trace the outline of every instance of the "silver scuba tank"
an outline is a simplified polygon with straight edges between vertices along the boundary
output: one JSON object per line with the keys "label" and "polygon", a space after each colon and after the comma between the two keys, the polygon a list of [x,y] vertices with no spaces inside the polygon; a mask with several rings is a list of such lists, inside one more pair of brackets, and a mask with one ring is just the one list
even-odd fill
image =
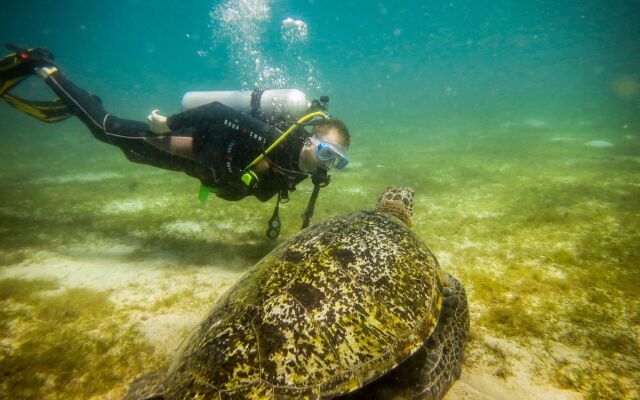
{"label": "silver scuba tank", "polygon": [[182,107],[183,111],[216,101],[236,110],[251,115],[256,118],[267,121],[271,121],[275,119],[284,119],[288,121],[295,121],[308,113],[311,104],[304,92],[297,89],[273,89],[261,91],[257,89],[252,91],[193,91],[185,93],[182,99]]}

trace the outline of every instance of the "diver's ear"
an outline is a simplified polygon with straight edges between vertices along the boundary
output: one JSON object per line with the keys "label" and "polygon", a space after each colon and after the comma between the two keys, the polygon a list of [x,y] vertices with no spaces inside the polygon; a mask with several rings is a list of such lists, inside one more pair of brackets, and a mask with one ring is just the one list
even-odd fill
{"label": "diver's ear", "polygon": [[309,136],[304,139],[304,146],[303,144],[304,149],[310,149],[313,144],[311,140],[311,136],[310,138]]}

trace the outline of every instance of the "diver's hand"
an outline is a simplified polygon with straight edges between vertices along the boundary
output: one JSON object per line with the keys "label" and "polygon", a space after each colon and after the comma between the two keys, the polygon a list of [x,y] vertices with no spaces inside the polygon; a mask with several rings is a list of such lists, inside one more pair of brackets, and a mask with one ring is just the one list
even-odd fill
{"label": "diver's hand", "polygon": [[166,134],[172,132],[168,126],[167,121],[167,117],[160,114],[157,108],[150,113],[147,118],[149,126],[149,129],[153,132],[157,134]]}

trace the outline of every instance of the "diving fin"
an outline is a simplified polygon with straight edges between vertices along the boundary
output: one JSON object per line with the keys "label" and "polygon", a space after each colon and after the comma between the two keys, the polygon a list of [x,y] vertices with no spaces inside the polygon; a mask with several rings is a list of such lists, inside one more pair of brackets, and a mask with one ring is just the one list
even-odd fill
{"label": "diving fin", "polygon": [[14,45],[6,45],[7,48],[13,52],[0,58],[0,96],[34,73],[34,68],[41,66],[53,66],[53,56],[48,50],[39,48],[31,49],[20,48]]}
{"label": "diving fin", "polygon": [[0,59],[0,95],[4,94],[5,92],[14,87],[33,73],[33,68],[30,68],[24,60],[19,57],[17,53],[13,52],[5,56]]}
{"label": "diving fin", "polygon": [[10,105],[19,110],[44,122],[52,123],[61,121],[72,116],[68,107],[64,104],[60,98],[48,101],[27,100],[5,92],[1,97]]}
{"label": "diving fin", "polygon": [[48,50],[39,48],[33,49],[26,49],[11,45],[5,46],[13,52],[0,58],[0,96],[10,105],[36,118],[45,122],[57,122],[67,118],[72,115],[66,105],[58,98],[48,101],[27,100],[9,93],[10,90],[14,88],[24,80],[34,74],[34,68],[41,66],[53,66],[53,56]]}

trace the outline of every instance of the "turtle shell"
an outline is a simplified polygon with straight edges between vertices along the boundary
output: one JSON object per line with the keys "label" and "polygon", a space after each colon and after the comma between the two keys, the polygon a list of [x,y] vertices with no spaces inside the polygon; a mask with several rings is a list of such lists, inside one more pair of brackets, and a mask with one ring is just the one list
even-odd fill
{"label": "turtle shell", "polygon": [[442,303],[442,276],[437,261],[431,252],[399,219],[379,211],[364,211],[327,220],[303,231],[271,252],[260,261],[218,301],[208,316],[193,332],[170,367],[163,385],[166,398],[196,398],[235,399],[330,398],[353,391],[384,374],[406,359],[423,345],[436,326]]}

